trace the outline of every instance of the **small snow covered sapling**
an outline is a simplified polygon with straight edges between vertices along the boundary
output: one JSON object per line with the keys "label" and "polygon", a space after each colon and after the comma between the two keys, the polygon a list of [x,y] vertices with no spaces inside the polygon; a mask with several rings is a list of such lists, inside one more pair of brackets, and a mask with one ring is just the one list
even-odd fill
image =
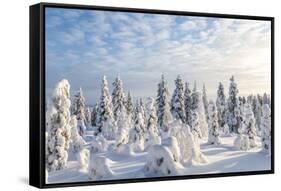
{"label": "small snow covered sapling", "polygon": [[89,160],[90,154],[89,150],[85,148],[83,148],[83,149],[79,151],[76,155],[77,155],[77,159],[79,164],[79,169],[85,171],[83,170],[87,170],[89,164]]}
{"label": "small snow covered sapling", "polygon": [[73,114],[76,115],[77,119],[78,123],[77,121],[78,127],[78,131],[81,136],[84,136],[85,130],[86,132],[86,127],[85,122],[86,124],[85,107],[85,97],[84,99],[82,88],[80,88],[78,92],[74,95]]}
{"label": "small snow covered sapling", "polygon": [[120,146],[128,143],[129,139],[129,129],[130,131],[129,121],[127,113],[125,106],[121,106],[121,109],[117,111],[116,120],[117,118],[117,127],[118,129],[116,137],[116,147],[120,147]]}
{"label": "small snow covered sapling", "polygon": [[221,141],[219,137],[219,126],[217,116],[217,112],[216,107],[213,101],[210,101],[208,105],[208,121],[209,131],[208,142],[211,144],[213,144],[217,145],[221,143]]}
{"label": "small snow covered sapling", "polygon": [[195,140],[197,141],[199,137],[200,138],[202,137],[201,130],[199,124],[199,116],[197,111],[192,111],[191,114],[191,124],[190,129],[191,127],[191,132],[193,135]]}
{"label": "small snow covered sapling", "polygon": [[262,144],[263,150],[264,150],[270,154],[271,154],[271,112],[270,108],[268,104],[264,104],[262,107],[261,125],[262,133]]}

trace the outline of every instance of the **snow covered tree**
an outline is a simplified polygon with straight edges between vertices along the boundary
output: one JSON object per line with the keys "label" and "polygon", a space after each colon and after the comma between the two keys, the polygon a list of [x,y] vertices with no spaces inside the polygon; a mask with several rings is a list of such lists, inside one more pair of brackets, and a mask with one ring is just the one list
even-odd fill
{"label": "snow covered tree", "polygon": [[262,146],[264,150],[271,154],[271,112],[270,108],[268,104],[264,104],[262,107],[261,127],[262,131]]}
{"label": "snow covered tree", "polygon": [[207,91],[205,85],[206,84],[203,84],[202,96],[204,107],[205,115],[208,119],[208,104]]}
{"label": "snow covered tree", "polygon": [[254,115],[252,111],[251,105],[247,103],[244,107],[244,111],[243,124],[241,125],[245,126],[242,128],[245,130],[245,134],[247,135],[249,139],[250,147],[256,147],[256,142],[255,138],[256,134],[255,120]]}
{"label": "snow covered tree", "polygon": [[191,90],[189,89],[189,85],[186,81],[185,85],[184,100],[185,109],[186,123],[187,124],[190,126],[191,126],[191,119],[192,103]]}
{"label": "snow covered tree", "polygon": [[101,95],[99,103],[97,118],[96,124],[97,128],[97,131],[94,133],[97,135],[101,133],[107,139],[111,140],[115,138],[115,135],[117,128],[114,122],[112,110],[112,107],[111,98],[109,94],[108,83],[105,76],[103,78],[101,91]]}
{"label": "snow covered tree", "polygon": [[199,100],[200,102],[199,94],[200,94],[197,90],[196,80],[194,83],[194,87],[191,95],[192,99],[192,104],[191,108],[193,111],[197,111],[198,110]]}
{"label": "snow covered tree", "polygon": [[229,94],[228,103],[227,101],[228,106],[227,111],[227,123],[230,129],[230,132],[238,132],[238,121],[239,116],[237,116],[238,108],[238,97],[237,99],[238,90],[236,82],[234,81],[234,77],[233,75],[230,79]]}
{"label": "snow covered tree", "polygon": [[87,107],[85,111],[85,123],[88,128],[91,127],[91,111],[89,107]]}
{"label": "snow covered tree", "polygon": [[185,115],[184,97],[184,87],[181,76],[179,74],[177,78],[175,81],[175,85],[176,87],[173,94],[171,102],[171,112],[174,118],[174,119],[179,120],[183,123],[185,123],[186,118]]}
{"label": "snow covered tree", "polygon": [[120,112],[122,107],[124,106],[125,102],[125,96],[123,90],[123,85],[122,81],[119,76],[118,76],[113,83],[112,101],[113,109],[114,119],[117,120],[116,117],[117,117],[117,113]]}
{"label": "snow covered tree", "polygon": [[225,126],[226,114],[226,99],[225,97],[223,84],[220,82],[218,87],[217,94],[216,106],[217,106],[218,121],[219,127],[222,128]]}
{"label": "snow covered tree", "polygon": [[48,136],[46,142],[47,146],[46,155],[46,167],[48,171],[52,171],[64,169],[67,165],[68,153],[69,146],[71,133],[70,132],[71,127],[70,126],[70,107],[71,103],[70,98],[70,86],[67,80],[63,79],[57,84],[54,90],[51,103],[46,113],[46,121],[47,123],[46,128]]}
{"label": "snow covered tree", "polygon": [[201,137],[204,138],[208,136],[208,125],[206,121],[208,117],[206,117],[204,109],[204,106],[201,94],[199,94],[199,101],[197,111],[199,119],[198,120],[201,133]]}
{"label": "snow covered tree", "polygon": [[125,106],[121,106],[120,110],[116,111],[118,112],[116,118],[117,116],[117,121],[116,121],[118,129],[116,137],[116,147],[120,147],[120,146],[125,144],[128,143],[129,139],[129,135],[130,125],[127,113],[127,108],[126,110]]}
{"label": "snow covered tree", "polygon": [[85,97],[84,99],[82,88],[80,88],[78,92],[74,96],[74,103],[73,114],[76,115],[78,122],[78,131],[81,136],[84,136],[84,134],[86,130],[85,121],[86,123],[85,112]]}
{"label": "snow covered tree", "polygon": [[145,126],[146,126],[146,122],[145,118],[146,120],[146,115],[145,108],[142,98],[140,98],[139,103],[139,110],[141,113],[143,117]]}
{"label": "snow covered tree", "polygon": [[260,128],[261,121],[262,111],[262,107],[257,97],[258,96],[254,96],[252,100],[252,107],[256,122],[256,127],[258,131],[261,131],[261,126]]}
{"label": "snow covered tree", "polygon": [[73,153],[77,153],[81,151],[83,148],[83,147],[86,143],[79,133],[78,130],[77,124],[77,120],[74,114],[72,117],[71,115],[70,127],[71,125],[71,140],[70,144],[71,150]]}
{"label": "snow covered tree", "polygon": [[157,126],[157,118],[155,105],[154,100],[152,97],[149,97],[146,105],[146,109],[147,113],[146,118],[147,123],[145,124],[147,125],[146,129],[147,129],[145,133],[145,147],[156,144],[160,144],[161,138],[160,140],[159,133]]}
{"label": "snow covered tree", "polygon": [[128,92],[126,103],[125,105],[127,110],[127,114],[132,116],[133,110],[133,103],[132,98],[130,94],[130,92]]}
{"label": "snow covered tree", "polygon": [[138,104],[136,107],[135,112],[136,112],[134,116],[134,125],[132,129],[130,130],[129,141],[133,146],[134,148],[134,150],[141,151],[144,149],[144,139],[145,127],[144,120],[145,120],[142,114],[140,109],[140,105]]}
{"label": "snow covered tree", "polygon": [[211,101],[209,102],[208,111],[208,122],[209,132],[208,141],[210,144],[214,144],[217,145],[221,143],[219,136],[219,128],[217,116],[217,110],[215,105],[213,101]]}
{"label": "snow covered tree", "polygon": [[91,124],[94,128],[96,125],[98,111],[98,104],[95,104],[95,105],[92,110],[91,115]]}
{"label": "snow covered tree", "polygon": [[157,110],[158,124],[163,131],[166,132],[167,132],[169,128],[169,124],[172,120],[172,116],[170,112],[170,106],[168,101],[168,97],[169,95],[167,83],[164,77],[164,75],[162,75],[161,81],[158,85],[157,98],[156,100]]}
{"label": "snow covered tree", "polygon": [[197,141],[197,139],[202,137],[202,135],[199,123],[199,116],[197,111],[192,111],[191,114],[191,124],[190,129],[191,127],[191,132],[193,135],[195,140]]}

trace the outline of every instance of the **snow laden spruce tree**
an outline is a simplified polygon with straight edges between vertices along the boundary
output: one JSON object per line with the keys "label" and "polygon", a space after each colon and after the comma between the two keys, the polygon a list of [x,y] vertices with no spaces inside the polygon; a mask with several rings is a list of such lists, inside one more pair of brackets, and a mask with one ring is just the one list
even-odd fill
{"label": "snow laden spruce tree", "polygon": [[224,132],[225,133],[226,133],[225,128],[226,112],[226,99],[225,97],[223,84],[220,81],[217,92],[217,97],[216,101],[218,121],[219,126]]}
{"label": "snow laden spruce tree", "polygon": [[185,109],[186,123],[187,125],[191,126],[191,121],[192,103],[191,90],[189,88],[189,83],[186,82],[185,85],[184,100]]}
{"label": "snow laden spruce tree", "polygon": [[221,142],[219,136],[219,126],[217,116],[217,110],[214,102],[211,100],[208,105],[208,123],[209,131],[208,142],[211,144],[219,145]]}
{"label": "snow laden spruce tree", "polygon": [[145,148],[155,144],[160,144],[161,140],[159,136],[159,132],[157,126],[157,117],[156,113],[155,102],[153,98],[151,97],[150,97],[147,99],[146,108],[147,115],[146,113],[146,119],[147,123],[146,124],[145,141]]}
{"label": "snow laden spruce tree", "polygon": [[206,118],[208,118],[208,104],[207,91],[205,86],[205,82],[203,85],[202,93],[202,97],[204,108]]}
{"label": "snow laden spruce tree", "polygon": [[116,142],[116,146],[117,148],[128,143],[129,139],[130,122],[128,116],[126,107],[123,104],[119,110],[117,110],[117,119],[116,123],[118,130],[117,129]]}
{"label": "snow laden spruce tree", "polygon": [[85,123],[86,127],[90,128],[91,126],[91,111],[89,107],[88,106],[85,110]]}
{"label": "snow laden spruce tree", "polygon": [[144,122],[145,120],[140,107],[139,102],[137,102],[135,107],[134,122],[133,127],[130,131],[129,140],[130,144],[132,144],[134,152],[135,151],[143,151],[144,149],[144,142],[145,126]]}
{"label": "snow laden spruce tree", "polygon": [[71,127],[71,140],[70,144],[71,150],[73,153],[77,153],[81,151],[83,148],[83,147],[86,143],[79,133],[78,131],[77,120],[75,115],[74,115],[72,116],[71,117],[70,125]]}
{"label": "snow laden spruce tree", "polygon": [[244,126],[245,132],[249,139],[250,147],[252,148],[257,146],[256,139],[256,130],[254,114],[253,114],[251,106],[249,103],[246,103],[244,107],[244,112],[243,110],[244,115],[243,119],[243,123],[242,125]]}
{"label": "snow laden spruce tree", "polygon": [[171,112],[174,118],[175,119],[181,121],[179,122],[185,123],[186,118],[185,115],[184,97],[184,87],[182,79],[180,75],[179,74],[177,78],[175,81],[175,89],[172,97],[171,104]]}
{"label": "snow laden spruce tree", "polygon": [[[198,119],[196,123],[198,122],[198,126],[200,129],[200,138],[207,137],[208,133],[208,126],[206,122],[206,118],[205,114],[203,101],[202,96],[198,90],[197,89],[196,80],[194,83],[194,86],[192,94],[191,93],[192,101],[191,108],[193,112],[193,118],[196,118],[194,113],[196,113],[198,115]],[[192,119],[193,121],[191,125],[191,126],[195,124],[194,121],[195,123],[194,119]]]}
{"label": "snow laden spruce tree", "polygon": [[168,89],[167,82],[164,77],[164,75],[162,75],[161,78],[161,82],[158,84],[157,97],[156,101],[157,109],[158,124],[161,130],[165,132],[167,132],[169,129],[169,123],[171,122],[172,118],[172,116],[170,112],[170,107],[168,99],[169,93]]}
{"label": "snow laden spruce tree", "polygon": [[230,79],[229,91],[229,95],[227,103],[227,123],[229,127],[231,133],[235,132],[236,134],[238,131],[238,126],[239,128],[238,120],[239,117],[237,113],[238,109],[238,97],[237,99],[238,90],[237,85],[234,79],[234,77],[233,75]]}
{"label": "snow laden spruce tree", "polygon": [[85,110],[85,97],[84,99],[82,88],[80,88],[78,92],[74,95],[73,112],[74,115],[76,115],[78,128],[78,131],[81,136],[84,136],[84,134],[86,130],[85,121],[86,123]]}
{"label": "snow laden spruce tree", "polygon": [[270,154],[271,154],[271,112],[270,108],[268,104],[264,104],[262,108],[261,126],[262,132],[262,146],[263,150],[264,150]]}
{"label": "snow laden spruce tree", "polygon": [[71,135],[70,130],[71,129],[70,124],[71,117],[70,116],[70,107],[71,103],[70,98],[70,85],[66,79],[59,81],[55,88],[52,96],[52,100],[48,109],[46,113],[46,128],[48,136],[46,142],[46,167],[48,171],[52,171],[64,169],[67,164],[69,144]]}
{"label": "snow laden spruce tree", "polygon": [[128,118],[130,119],[130,123],[131,122],[133,115],[133,110],[134,110],[132,98],[130,93],[129,91],[127,95],[126,99],[127,97],[125,105],[127,112]]}
{"label": "snow laden spruce tree", "polygon": [[262,131],[261,126],[262,109],[262,106],[260,102],[257,98],[257,96],[254,96],[252,102],[252,107],[256,122],[256,126],[258,131]]}
{"label": "snow laden spruce tree", "polygon": [[97,120],[96,124],[97,128],[95,134],[97,135],[101,133],[105,138],[109,140],[113,140],[115,137],[116,132],[117,130],[113,117],[112,107],[111,98],[109,94],[108,83],[106,77],[107,76],[104,76],[102,82],[101,93],[98,110],[97,116]]}
{"label": "snow laden spruce tree", "polygon": [[119,112],[120,113],[125,103],[125,96],[123,90],[123,85],[122,81],[119,76],[115,79],[115,80],[112,85],[113,85],[112,100],[113,109],[114,119],[117,120],[117,116]]}
{"label": "snow laden spruce tree", "polygon": [[91,123],[92,127],[96,127],[97,116],[98,112],[98,104],[95,104],[92,110],[91,115]]}

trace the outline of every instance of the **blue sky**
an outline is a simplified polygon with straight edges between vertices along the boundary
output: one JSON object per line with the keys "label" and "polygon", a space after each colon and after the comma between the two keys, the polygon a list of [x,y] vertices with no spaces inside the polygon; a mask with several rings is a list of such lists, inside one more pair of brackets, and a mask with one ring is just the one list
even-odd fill
{"label": "blue sky", "polygon": [[219,81],[223,83],[227,94],[230,75],[235,75],[239,90],[241,95],[256,93],[270,92],[270,22],[266,21],[242,20],[199,17],[175,16],[165,15],[101,11],[54,8],[46,8],[46,93],[49,98],[55,85],[60,79],[69,79],[72,94],[82,87],[88,104],[93,104],[98,101],[102,76],[106,75],[110,85],[119,73],[123,82],[125,91],[131,91],[132,97],[141,97],[156,96],[157,84],[163,73],[168,81],[171,94],[174,88],[174,80],[179,73],[185,81],[193,85],[194,80],[198,81],[196,86],[201,89],[204,82],[208,91],[208,96],[214,99]]}

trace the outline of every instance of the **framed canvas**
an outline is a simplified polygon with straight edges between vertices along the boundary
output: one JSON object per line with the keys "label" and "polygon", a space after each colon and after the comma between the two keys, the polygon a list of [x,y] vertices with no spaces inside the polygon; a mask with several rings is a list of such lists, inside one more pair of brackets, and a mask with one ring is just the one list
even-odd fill
{"label": "framed canvas", "polygon": [[268,17],[174,11],[77,5],[42,3],[30,6],[30,184],[40,188],[138,182],[183,179],[264,174],[274,173],[274,18]]}

